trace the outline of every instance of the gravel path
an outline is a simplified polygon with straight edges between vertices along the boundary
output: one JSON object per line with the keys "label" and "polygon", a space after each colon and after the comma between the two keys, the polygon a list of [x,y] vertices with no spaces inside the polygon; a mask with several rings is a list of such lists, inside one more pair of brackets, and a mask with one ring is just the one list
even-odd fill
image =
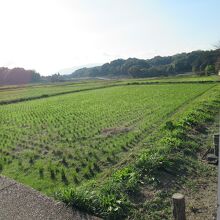
{"label": "gravel path", "polygon": [[64,203],[56,201],[50,198],[31,188],[18,183],[5,177],[0,176],[0,220],[72,220],[72,219],[76,220],[80,220],[84,219],[89,220],[98,220],[99,218],[82,213],[69,207],[66,207]]}

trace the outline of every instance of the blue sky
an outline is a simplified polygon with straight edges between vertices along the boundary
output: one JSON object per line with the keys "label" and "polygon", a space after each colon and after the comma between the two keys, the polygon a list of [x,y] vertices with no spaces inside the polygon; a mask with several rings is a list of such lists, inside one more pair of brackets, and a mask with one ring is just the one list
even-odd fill
{"label": "blue sky", "polygon": [[137,57],[146,59],[158,55],[164,56],[182,52],[187,52],[200,49],[206,50],[213,49],[213,45],[220,40],[220,30],[219,26],[220,16],[219,10],[220,6],[220,0],[103,0],[18,0],[0,0],[0,9],[1,7],[0,20],[1,31],[0,40],[0,66],[7,66],[11,68],[17,66],[30,69],[34,69],[44,75],[52,74],[61,69],[93,63],[104,63],[119,58]]}

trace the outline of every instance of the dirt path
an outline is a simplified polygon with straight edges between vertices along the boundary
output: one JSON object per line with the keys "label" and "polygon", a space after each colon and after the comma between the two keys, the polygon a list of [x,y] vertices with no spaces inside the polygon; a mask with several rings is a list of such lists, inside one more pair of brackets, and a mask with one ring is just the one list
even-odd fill
{"label": "dirt path", "polygon": [[7,178],[0,175],[0,220],[72,220],[70,219],[79,220],[85,219],[88,220],[98,220],[99,218],[82,213],[78,211],[65,206],[65,204],[61,202],[58,202],[50,198],[45,196],[33,189],[25,186]]}
{"label": "dirt path", "polygon": [[[202,172],[198,175],[195,174],[195,179],[189,180],[188,185],[189,186],[182,190],[186,197],[186,204],[187,220],[217,220],[217,198],[218,190],[217,190],[219,182],[218,184],[218,169],[219,169],[217,165],[212,165],[208,164],[206,160],[200,159],[201,163],[201,166],[205,166],[207,168],[206,172]],[[219,116],[217,116],[215,122],[208,130],[206,136],[207,136],[206,140],[204,144],[208,146],[213,147],[213,134],[218,133],[219,131]],[[202,139],[205,140],[205,138]],[[201,153],[204,154],[204,152]]]}
{"label": "dirt path", "polygon": [[212,168],[214,172],[210,174],[207,178],[201,177],[200,179],[196,179],[195,183],[192,181],[191,189],[186,189],[182,192],[185,194],[186,200],[186,215],[188,220],[213,220],[217,219],[216,215],[217,205],[217,166]]}

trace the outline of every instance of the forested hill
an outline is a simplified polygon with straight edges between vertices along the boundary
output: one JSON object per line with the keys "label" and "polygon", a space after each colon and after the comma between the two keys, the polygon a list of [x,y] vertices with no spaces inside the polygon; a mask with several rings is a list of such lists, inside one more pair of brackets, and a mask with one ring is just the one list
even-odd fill
{"label": "forested hill", "polygon": [[21,84],[33,83],[42,82],[54,82],[67,81],[73,79],[71,78],[89,77],[116,78],[126,78],[145,77],[164,76],[182,74],[193,72],[199,75],[207,75],[220,72],[220,49],[215,50],[207,51],[194,51],[190,53],[183,53],[165,57],[157,56],[151,59],[143,60],[145,59],[130,58],[125,60],[121,59],[113,60],[112,62],[104,64],[100,66],[89,68],[85,68],[79,69],[69,75],[65,75],[55,74],[51,76],[41,76],[33,70],[26,70],[23,68],[16,68],[10,69],[6,67],[0,67],[0,85]]}
{"label": "forested hill", "polygon": [[70,75],[70,77],[133,77],[146,77],[161,76],[181,74],[183,73],[192,72],[199,74],[199,75],[215,73],[219,70],[220,62],[220,50],[202,51],[194,51],[190,53],[183,53],[165,57],[157,56],[151,59],[143,60],[145,59],[130,58],[125,60],[123,59],[118,59],[100,66],[89,68],[84,68],[77,70]]}
{"label": "forested hill", "polygon": [[5,67],[1,67],[0,70],[0,85],[8,85],[12,84],[16,85],[17,84],[21,84],[32,83],[41,81],[41,76],[33,70],[26,70],[23,68],[16,68],[10,69]]}

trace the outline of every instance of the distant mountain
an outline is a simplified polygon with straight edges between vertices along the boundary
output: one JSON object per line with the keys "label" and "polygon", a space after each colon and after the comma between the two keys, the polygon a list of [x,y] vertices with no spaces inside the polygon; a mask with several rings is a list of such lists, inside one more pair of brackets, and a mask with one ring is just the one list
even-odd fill
{"label": "distant mountain", "polygon": [[10,69],[6,67],[1,67],[0,70],[0,85],[10,85],[25,84],[29,83],[40,82],[41,80],[41,76],[33,70],[26,70],[23,68],[16,68]]}
{"label": "distant mountain", "polygon": [[203,75],[204,74],[208,74],[216,72],[219,70],[220,50],[219,50],[203,51],[194,51],[190,53],[183,53],[165,57],[157,56],[151,59],[143,60],[145,59],[130,58],[125,60],[121,59],[113,60],[112,62],[103,64],[102,66],[98,66],[90,68],[85,67],[77,70],[68,76],[72,78],[89,77],[95,77],[118,78],[125,77],[127,78],[144,77],[163,76],[180,74],[192,72]]}
{"label": "distant mountain", "polygon": [[85,68],[89,68],[94,67],[102,64],[98,63],[94,63],[92,64],[88,64],[77,66],[76,66],[69,68],[62,69],[58,71],[61,75],[66,75],[70,74],[79,69],[87,67]]}

